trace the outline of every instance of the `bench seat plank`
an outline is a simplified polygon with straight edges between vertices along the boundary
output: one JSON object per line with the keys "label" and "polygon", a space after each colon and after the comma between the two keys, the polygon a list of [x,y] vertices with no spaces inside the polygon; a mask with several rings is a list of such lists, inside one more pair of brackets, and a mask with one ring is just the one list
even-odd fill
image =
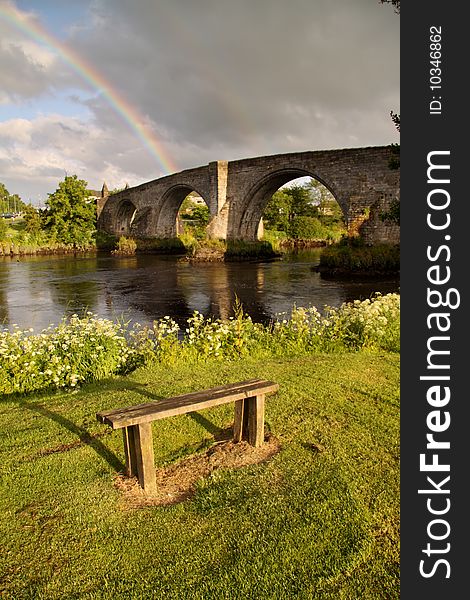
{"label": "bench seat plank", "polygon": [[195,392],[151,402],[127,408],[100,412],[96,415],[98,420],[109,425],[115,429],[146,423],[159,419],[195,411],[230,402],[277,391],[280,387],[276,382],[258,379],[252,379],[235,384],[229,384],[202,391]]}

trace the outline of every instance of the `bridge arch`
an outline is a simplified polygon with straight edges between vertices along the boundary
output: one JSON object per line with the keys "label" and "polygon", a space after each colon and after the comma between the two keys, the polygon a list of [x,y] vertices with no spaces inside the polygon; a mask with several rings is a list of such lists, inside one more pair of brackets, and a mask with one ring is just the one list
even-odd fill
{"label": "bridge arch", "polygon": [[176,184],[165,191],[161,201],[161,206],[157,221],[157,229],[160,233],[161,237],[168,238],[172,238],[177,236],[177,220],[178,212],[185,198],[192,192],[196,192],[204,201],[209,208],[209,202],[200,191],[190,184]]}
{"label": "bridge arch", "polygon": [[131,233],[131,229],[136,217],[137,211],[136,205],[128,198],[123,198],[116,209],[115,218],[115,234],[120,235],[128,235]]}
{"label": "bridge arch", "polygon": [[283,168],[270,173],[258,181],[246,194],[242,201],[242,215],[235,236],[243,239],[256,240],[258,236],[258,228],[265,208],[269,200],[277,190],[290,181],[303,177],[311,177],[317,180],[328,189],[339,205],[346,219],[347,216],[347,204],[336,191],[334,186],[323,179],[313,172],[299,168]]}
{"label": "bridge arch", "polygon": [[399,196],[400,171],[390,166],[395,153],[390,146],[311,151],[255,157],[231,161],[214,161],[204,166],[188,169],[144,183],[109,196],[103,206],[98,219],[98,229],[117,235],[129,234],[136,237],[149,238],[175,237],[177,213],[185,196],[192,191],[197,192],[208,205],[211,217],[206,231],[212,238],[254,240],[257,236],[257,227],[268,199],[275,191],[287,183],[300,177],[311,177],[322,184],[330,191],[343,212],[349,235],[361,233],[369,243],[377,243],[394,239],[399,240],[399,226],[380,220],[380,214],[388,210],[391,202]]}

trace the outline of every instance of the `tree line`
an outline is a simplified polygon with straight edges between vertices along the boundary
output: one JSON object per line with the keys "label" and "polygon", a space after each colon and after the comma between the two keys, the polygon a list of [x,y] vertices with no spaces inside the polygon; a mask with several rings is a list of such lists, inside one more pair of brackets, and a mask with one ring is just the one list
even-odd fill
{"label": "tree line", "polygon": [[19,213],[23,211],[26,205],[21,199],[18,194],[10,194],[5,185],[0,182],[0,214],[12,214]]}

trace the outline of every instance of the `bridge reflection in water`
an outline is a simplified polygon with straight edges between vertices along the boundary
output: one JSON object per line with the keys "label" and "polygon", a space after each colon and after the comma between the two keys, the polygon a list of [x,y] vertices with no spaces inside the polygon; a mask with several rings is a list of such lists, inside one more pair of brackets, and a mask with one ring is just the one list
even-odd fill
{"label": "bridge reflection in water", "polygon": [[0,259],[0,284],[1,318],[5,327],[15,323],[24,328],[34,327],[36,331],[60,321],[63,315],[89,310],[103,317],[114,319],[120,318],[149,325],[154,319],[169,315],[183,328],[195,309],[206,316],[226,319],[232,315],[235,299],[239,298],[246,313],[258,322],[268,322],[278,313],[291,311],[293,305],[302,306],[314,305],[321,310],[325,305],[338,306],[343,302],[368,297],[375,291],[386,293],[398,290],[399,280],[365,281],[356,282],[324,280],[314,270],[319,258],[319,251],[311,251],[272,262],[212,263],[192,263],[172,257],[145,255],[121,258],[104,255],[93,255],[78,257],[32,257],[19,260]]}

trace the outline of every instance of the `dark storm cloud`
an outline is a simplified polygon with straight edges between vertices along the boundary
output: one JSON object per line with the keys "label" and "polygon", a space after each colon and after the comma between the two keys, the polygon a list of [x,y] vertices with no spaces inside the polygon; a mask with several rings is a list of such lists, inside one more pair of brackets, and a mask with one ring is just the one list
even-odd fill
{"label": "dark storm cloud", "polygon": [[133,3],[122,0],[101,0],[94,5],[94,23],[100,24],[75,41],[81,48],[113,82],[156,123],[162,123],[175,143],[191,142],[202,147],[222,145],[236,153],[255,142],[269,150],[273,143],[282,144],[281,151],[290,145],[288,139],[303,140],[303,147],[309,147],[314,134],[329,146],[341,146],[357,138],[357,144],[385,143],[396,136],[388,118],[389,109],[397,110],[399,101],[398,38],[399,19],[389,8],[373,0],[352,1],[284,0],[155,1],[143,0]]}

